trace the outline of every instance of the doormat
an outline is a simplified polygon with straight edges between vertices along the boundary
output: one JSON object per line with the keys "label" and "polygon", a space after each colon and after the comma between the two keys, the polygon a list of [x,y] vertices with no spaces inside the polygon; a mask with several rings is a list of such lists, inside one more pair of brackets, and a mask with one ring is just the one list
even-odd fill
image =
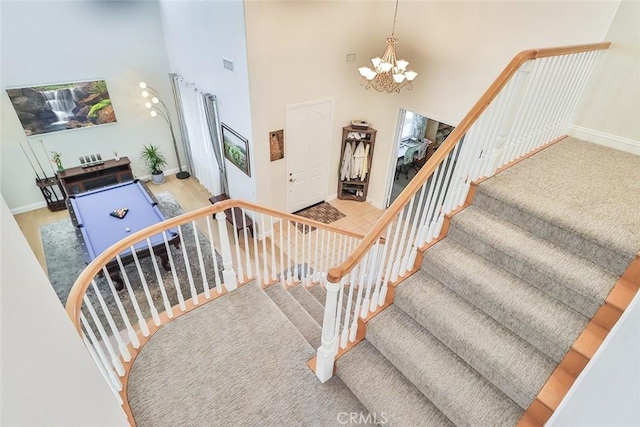
{"label": "doormat", "polygon": [[[346,216],[346,215],[341,212],[330,204],[326,202],[321,202],[317,204],[293,213],[296,215],[327,224],[334,222]],[[315,227],[298,223],[297,226],[298,230],[305,234],[316,229]]]}

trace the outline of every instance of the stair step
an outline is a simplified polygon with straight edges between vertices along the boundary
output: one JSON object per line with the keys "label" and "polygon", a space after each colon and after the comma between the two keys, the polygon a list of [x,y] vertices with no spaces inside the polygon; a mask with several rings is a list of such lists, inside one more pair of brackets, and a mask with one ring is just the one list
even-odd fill
{"label": "stair step", "polygon": [[512,426],[516,424],[523,412],[522,408],[495,387],[450,350],[436,338],[396,306],[392,305],[367,323],[367,340],[384,356],[409,380],[450,420],[457,425],[488,426]]}
{"label": "stair step", "polygon": [[396,288],[394,304],[432,334],[452,351],[524,409],[528,407],[553,371],[556,365],[552,360],[519,337],[479,310],[424,272],[418,271]]}
{"label": "stair step", "polygon": [[610,272],[575,254],[564,249],[490,213],[472,205],[453,217],[448,237],[526,282],[531,284],[586,316],[591,318],[602,304],[617,278]]}
{"label": "stair step", "polygon": [[326,290],[319,284],[318,284],[314,286],[308,289],[308,291],[317,299],[320,304],[324,307],[326,296]]}
{"label": "stair step", "polygon": [[608,247],[607,244],[580,233],[557,224],[538,215],[520,204],[512,204],[497,190],[492,187],[499,184],[500,174],[478,186],[475,194],[473,204],[481,209],[491,213],[565,249],[586,259],[618,276],[624,272],[630,261],[628,254],[624,254],[614,248]]}
{"label": "stair step", "polygon": [[270,297],[289,320],[293,324],[312,347],[316,350],[321,344],[321,328],[313,318],[306,311],[288,291],[284,289],[280,283],[278,283],[266,289],[266,293]]}
{"label": "stair step", "polygon": [[[322,285],[317,284],[311,288],[308,288],[308,291],[322,304],[323,308],[326,300],[326,290]],[[343,296],[342,303],[343,310],[346,310],[348,302],[349,291],[349,287],[345,287]],[[353,295],[352,308],[355,304],[355,299],[357,295]]]}
{"label": "stair step", "polygon": [[453,425],[418,389],[379,352],[368,341],[364,340],[336,361],[336,373],[352,392],[372,414],[376,414],[382,424],[405,426],[416,426],[423,425],[432,427]]}
{"label": "stair step", "polygon": [[444,239],[425,252],[422,267],[424,271],[457,294],[547,355],[558,363],[587,324],[587,318],[532,286],[503,270],[490,264],[482,257],[448,239]]}
{"label": "stair step", "polygon": [[303,285],[299,284],[288,289],[288,291],[317,323],[317,324],[321,326],[323,322],[324,312],[324,307],[318,301]]}

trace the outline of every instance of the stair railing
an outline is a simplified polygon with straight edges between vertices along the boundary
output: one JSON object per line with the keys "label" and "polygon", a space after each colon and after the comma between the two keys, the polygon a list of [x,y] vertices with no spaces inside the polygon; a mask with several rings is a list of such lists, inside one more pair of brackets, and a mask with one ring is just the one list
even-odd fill
{"label": "stair railing", "polygon": [[[173,319],[246,283],[255,281],[264,288],[279,281],[284,286],[325,282],[328,268],[341,262],[357,245],[363,236],[322,223],[262,207],[248,202],[233,199],[224,201],[170,219],[135,233],[110,247],[86,267],[74,284],[67,300],[66,309],[94,361],[120,403],[128,414],[125,390],[128,370],[138,350],[155,331]],[[165,243],[152,245],[151,240]],[[148,251],[149,257],[141,255]]]}
{"label": "stair railing", "polygon": [[580,97],[601,52],[609,47],[610,43],[593,44],[521,51],[513,59],[362,240],[354,251],[340,264],[329,270],[321,346],[317,349],[316,374],[323,383],[332,376],[336,355],[362,336],[362,321],[387,303],[388,287],[419,267],[419,253],[430,243],[441,237],[445,218],[465,203],[472,182],[493,175],[503,166],[565,136]]}

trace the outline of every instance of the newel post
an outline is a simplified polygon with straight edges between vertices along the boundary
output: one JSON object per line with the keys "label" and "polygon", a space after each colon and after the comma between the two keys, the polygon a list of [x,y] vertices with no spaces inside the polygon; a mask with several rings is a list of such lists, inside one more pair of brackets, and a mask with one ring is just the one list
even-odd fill
{"label": "newel post", "polygon": [[229,291],[233,290],[237,288],[237,278],[236,273],[233,268],[233,263],[231,253],[231,249],[226,224],[226,217],[225,212],[221,211],[216,213],[215,217],[217,221],[221,244],[223,271],[223,279],[225,288]]}
{"label": "newel post", "polygon": [[337,351],[336,320],[336,315],[338,298],[338,294],[340,287],[340,283],[326,282],[326,293],[325,308],[322,329],[321,345],[317,351],[316,374],[320,381],[324,383],[333,376],[335,357]]}

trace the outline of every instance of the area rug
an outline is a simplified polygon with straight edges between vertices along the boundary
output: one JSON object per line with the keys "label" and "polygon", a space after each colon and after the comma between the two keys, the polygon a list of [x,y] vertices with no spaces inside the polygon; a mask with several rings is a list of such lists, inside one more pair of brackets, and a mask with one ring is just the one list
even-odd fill
{"label": "area rug", "polygon": [[[293,213],[296,215],[327,224],[334,222],[346,216],[346,215],[341,212],[330,204],[326,202],[322,202]],[[303,224],[297,224],[298,229],[305,234],[316,229],[315,227],[310,227]]]}
{"label": "area rug", "polygon": [[[40,229],[49,279],[62,304],[66,304],[68,295],[76,279],[86,266],[80,246],[75,234],[75,230],[70,220],[66,219],[55,223],[44,225]],[[182,227],[183,236],[182,243],[185,247],[191,267],[193,280],[198,293],[203,292],[202,278],[199,271],[197,250],[190,227]],[[147,257],[140,260],[141,268],[144,273],[153,302],[158,312],[164,312],[164,306],[151,259]],[[149,318],[151,310],[134,263],[125,266],[126,272],[131,281],[131,287],[138,301],[141,301],[140,310],[144,318]],[[182,251],[171,246],[179,287],[185,300],[191,297],[189,281]],[[159,208],[168,219],[181,214],[185,211],[168,191],[156,195]],[[208,282],[211,287],[215,286],[213,257],[206,237],[198,230],[198,235]],[[119,327],[123,326],[114,300],[105,277],[97,277],[96,283],[105,299],[105,303]],[[171,271],[166,271],[159,265],[163,283],[167,291],[167,296],[172,306],[177,304],[179,300]],[[126,288],[118,294],[132,322],[135,318],[135,312]],[[94,303],[100,318],[105,319],[91,289],[86,293]],[[222,265],[220,254],[216,252],[218,271]]]}

